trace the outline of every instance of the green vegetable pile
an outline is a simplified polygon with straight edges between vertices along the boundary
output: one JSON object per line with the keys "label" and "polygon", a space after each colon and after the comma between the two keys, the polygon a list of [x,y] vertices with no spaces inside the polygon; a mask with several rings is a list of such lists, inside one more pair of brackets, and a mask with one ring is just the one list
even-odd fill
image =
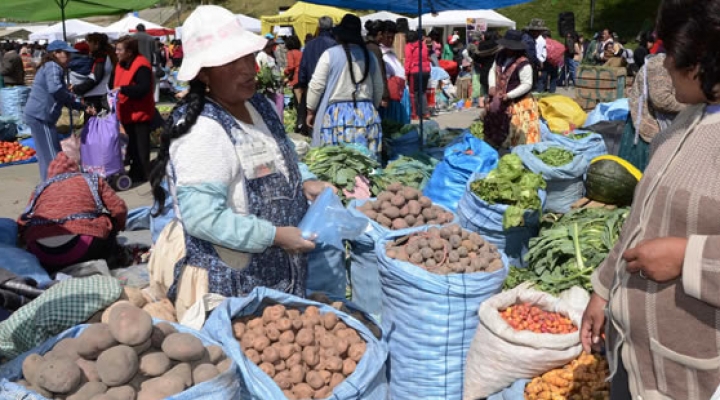
{"label": "green vegetable pile", "polygon": [[305,157],[304,160],[308,166],[310,171],[316,175],[320,180],[332,183],[339,189],[338,195],[343,199],[342,190],[354,191],[355,187],[355,178],[360,175],[368,177],[379,167],[378,162],[354,148],[345,146],[325,146],[327,147],[312,148]]}
{"label": "green vegetable pile", "polygon": [[373,183],[372,188],[372,193],[375,197],[380,193],[387,190],[390,185],[397,182],[404,186],[422,190],[429,180],[435,168],[439,161],[426,156],[419,156],[409,157],[403,156],[394,161],[390,162],[385,169],[377,171],[370,178]]}
{"label": "green vegetable pile", "polygon": [[599,208],[588,208],[571,211],[563,216],[549,228],[541,230],[540,235],[530,240],[530,249],[525,257],[530,267],[521,269],[512,267],[509,275],[505,282],[506,289],[515,287],[528,280],[538,289],[553,294],[559,293],[574,286],[580,286],[590,292],[592,288],[590,278],[593,271],[605,260],[617,241],[624,222],[628,214],[628,209],[619,209],[611,210]]}
{"label": "green vegetable pile", "polygon": [[443,148],[447,146],[463,133],[463,130],[457,129],[443,129],[439,130],[433,130],[426,132],[423,144],[425,148]]}
{"label": "green vegetable pile", "polygon": [[563,166],[572,162],[574,157],[573,153],[565,149],[558,147],[549,147],[546,151],[540,152],[537,150],[533,150],[533,154],[535,155],[545,164],[552,167],[558,167]]}
{"label": "green vegetable pile", "polygon": [[489,173],[485,178],[477,180],[471,183],[471,189],[478,197],[491,204],[500,204],[509,205],[503,217],[503,228],[507,229],[524,225],[524,214],[526,210],[536,210],[541,212],[542,205],[537,189],[546,189],[546,183],[540,174],[535,174],[524,168],[521,160],[516,154],[508,154],[501,158],[497,168]]}
{"label": "green vegetable pile", "polygon": [[277,93],[280,89],[282,85],[282,81],[281,77],[275,74],[272,69],[264,65],[257,74],[257,90],[265,95]]}
{"label": "green vegetable pile", "polygon": [[593,132],[587,131],[585,132],[578,133],[572,134],[570,134],[569,137],[574,140],[580,140],[585,138],[588,137],[593,134]]}
{"label": "green vegetable pile", "polygon": [[479,121],[475,121],[469,128],[472,135],[479,139],[484,139],[484,126],[483,122]]}
{"label": "green vegetable pile", "polygon": [[296,129],[297,110],[294,108],[285,107],[283,116],[284,118],[284,125],[286,133],[295,133]]}

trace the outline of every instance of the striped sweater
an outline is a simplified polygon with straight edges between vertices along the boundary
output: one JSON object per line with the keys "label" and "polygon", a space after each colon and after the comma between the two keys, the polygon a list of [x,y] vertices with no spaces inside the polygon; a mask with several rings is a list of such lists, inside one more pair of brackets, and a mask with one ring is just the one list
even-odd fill
{"label": "striped sweater", "polygon": [[[651,145],[651,161],[636,191],[631,213],[623,229],[620,239],[608,258],[593,275],[594,290],[600,296],[609,300],[606,323],[608,330],[608,355],[614,367],[620,345],[622,360],[629,373],[630,390],[634,399],[650,400],[661,399],[705,400],[710,398],[720,383],[720,173],[720,141],[717,137],[720,127],[720,113],[706,114],[704,104],[688,108],[679,114],[672,126],[656,136]],[[642,241],[663,237],[689,238],[681,278],[662,284],[628,273],[621,254]]]}

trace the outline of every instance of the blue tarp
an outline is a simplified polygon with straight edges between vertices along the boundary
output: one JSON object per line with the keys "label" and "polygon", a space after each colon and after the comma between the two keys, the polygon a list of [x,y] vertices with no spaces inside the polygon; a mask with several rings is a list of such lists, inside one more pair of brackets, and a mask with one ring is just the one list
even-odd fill
{"label": "blue tarp", "polygon": [[442,11],[463,10],[496,9],[529,2],[531,0],[307,0],[308,3],[332,6],[349,9],[360,10],[380,10],[417,15],[421,6],[421,13],[438,12]]}

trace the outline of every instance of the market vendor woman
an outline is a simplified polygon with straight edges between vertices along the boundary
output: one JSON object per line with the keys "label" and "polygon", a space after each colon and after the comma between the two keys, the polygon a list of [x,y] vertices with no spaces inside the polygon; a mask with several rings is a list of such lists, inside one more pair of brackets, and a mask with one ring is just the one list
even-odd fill
{"label": "market vendor woman", "polygon": [[601,332],[606,331],[606,347],[612,374],[611,399],[673,399],[694,400],[714,398],[720,384],[720,225],[720,177],[718,170],[720,146],[717,136],[720,131],[720,58],[720,0],[664,0],[659,10],[658,33],[667,51],[664,64],[672,81],[677,101],[688,105],[674,120],[672,125],[657,134],[651,144],[649,165],[635,192],[634,202],[618,242],[609,256],[592,277],[594,292],[583,317],[581,336],[585,350],[601,345]]}
{"label": "market vendor woman", "polygon": [[179,321],[186,309],[205,294],[214,293],[226,296],[243,296],[259,285],[303,297],[307,272],[306,253],[315,248],[314,242],[304,239],[298,227],[308,207],[308,200],[312,200],[330,185],[316,180],[311,174],[303,172],[296,153],[272,104],[256,90],[254,53],[263,49],[268,40],[247,32],[232,12],[217,6],[199,6],[185,22],[183,36],[185,57],[177,78],[190,82],[190,91],[176,110],[163,135],[157,164],[151,178],[156,201],[163,205],[165,195],[160,185],[167,175],[178,220],[168,225],[160,236],[150,265],[151,283],[155,289],[167,289],[167,296],[175,302]]}

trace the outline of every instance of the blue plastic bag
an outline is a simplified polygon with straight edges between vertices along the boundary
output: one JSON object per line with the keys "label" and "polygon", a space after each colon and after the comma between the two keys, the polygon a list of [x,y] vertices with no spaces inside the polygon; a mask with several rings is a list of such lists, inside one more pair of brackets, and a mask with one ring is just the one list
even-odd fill
{"label": "blue plastic bag", "polygon": [[227,299],[211,313],[203,328],[203,332],[221,343],[227,355],[239,365],[242,391],[241,396],[236,399],[281,400],[286,398],[277,384],[256,365],[245,357],[238,342],[233,335],[231,325],[234,318],[250,315],[259,315],[265,306],[280,304],[290,308],[303,309],[311,305],[318,307],[321,313],[334,312],[349,327],[354,328],[367,344],[366,351],[353,373],[333,390],[332,400],[348,400],[352,399],[383,400],[387,399],[387,379],[384,372],[384,367],[388,352],[385,344],[374,337],[370,331],[360,322],[346,314],[338,311],[329,306],[263,287],[257,287],[245,297]]}
{"label": "blue plastic bag", "polygon": [[512,384],[511,386],[503,390],[488,397],[487,400],[525,400],[524,390],[526,386],[530,381],[526,379],[520,379]]}
{"label": "blue plastic bag", "polygon": [[45,288],[53,281],[34,255],[14,245],[10,245],[0,244],[0,267],[13,273],[20,277],[33,279],[37,283],[39,288]]}
{"label": "blue plastic bag", "polygon": [[498,152],[485,142],[473,136],[469,133],[464,133],[458,141],[446,148],[443,160],[435,169],[428,184],[423,193],[435,203],[455,212],[459,201],[465,191],[469,179],[474,172],[486,173],[498,166]]}
{"label": "blue plastic bag", "polygon": [[331,297],[344,298],[346,293],[347,281],[347,274],[345,262],[345,249],[338,249],[327,244],[318,243],[313,251],[308,254],[308,271],[306,281],[306,295],[316,292],[321,292],[326,294]]}
{"label": "blue plastic bag", "polygon": [[0,218],[0,245],[15,246],[17,242],[18,230],[18,226],[15,220],[8,218]]}
{"label": "blue plastic bag", "polygon": [[421,142],[420,142],[419,127],[414,127],[414,128],[400,137],[394,138],[388,137],[386,141],[385,141],[388,147],[387,151],[389,160],[392,161],[397,159],[402,156],[410,156],[420,151]]}
{"label": "blue plastic bag", "polygon": [[[541,123],[541,137],[543,142],[554,143],[558,144],[576,154],[582,154],[590,161],[596,157],[608,154],[606,142],[602,135],[593,132],[583,138],[577,139],[561,134],[551,133],[545,124],[542,120]],[[580,129],[573,131],[573,134],[583,134],[591,131]]]}
{"label": "blue plastic bag", "polygon": [[581,154],[569,149],[575,156],[571,163],[558,167],[552,167],[547,165],[534,154],[535,151],[542,153],[552,147],[565,148],[561,145],[552,143],[537,143],[537,144],[517,146],[511,152],[519,156],[526,168],[534,173],[542,175],[547,183],[546,191],[547,195],[545,211],[556,213],[566,213],[570,211],[572,205],[584,196],[584,182],[583,178],[589,166],[590,160]]}
{"label": "blue plastic bag", "polygon": [[629,103],[627,98],[622,98],[611,102],[598,104],[593,111],[589,113],[583,127],[587,127],[602,121],[624,121],[627,119],[629,112]]}
{"label": "blue plastic bag", "polygon": [[323,243],[341,250],[346,249],[342,240],[350,240],[360,235],[367,227],[367,220],[362,218],[358,218],[351,215],[344,207],[337,196],[334,194],[330,188],[326,188],[315,200],[303,218],[298,227],[302,232],[304,239],[313,240],[317,243]]}
{"label": "blue plastic bag", "polygon": [[[22,362],[30,355],[36,353],[42,355],[50,351],[55,344],[64,338],[76,338],[90,325],[84,324],[73,327],[54,337],[49,339],[37,347],[19,356],[0,367],[0,396],[4,399],[45,400],[45,398],[13,382],[19,380],[22,376]],[[240,399],[240,381],[237,375],[238,366],[234,362],[229,369],[212,379],[194,386],[178,394],[166,398],[166,400],[201,400]],[[216,341],[211,339],[208,335],[178,324],[172,323],[176,330],[183,333],[190,333],[197,337],[206,345],[220,345]],[[168,321],[154,320],[154,324]]]}
{"label": "blue plastic bag", "polygon": [[[473,174],[467,185],[467,189],[460,201],[457,212],[462,227],[471,231],[479,233],[488,241],[496,246],[507,255],[510,265],[518,267],[526,266],[523,258],[529,248],[529,240],[539,234],[541,212],[527,210],[524,215],[525,225],[504,230],[503,225],[503,219],[504,213],[508,206],[500,204],[491,205],[475,195],[470,188],[470,184],[476,180],[484,178],[486,174]],[[547,193],[543,190],[539,190],[539,195],[544,208]]]}
{"label": "blue plastic bag", "polygon": [[469,274],[436,275],[412,264],[392,259],[385,255],[385,243],[415,232],[425,232],[427,227],[392,232],[381,239],[376,246],[382,291],[383,305],[381,323],[390,354],[389,367],[389,398],[394,400],[417,399],[462,399],[466,356],[479,322],[478,310],[482,302],[500,291],[508,272],[507,258],[503,255],[503,269],[490,273],[481,272]]}
{"label": "blue plastic bag", "polygon": [[[378,269],[378,259],[375,251],[376,243],[386,235],[393,231],[370,219],[357,209],[369,200],[354,200],[348,205],[348,209],[354,216],[365,218],[369,224],[364,233],[350,242],[351,246],[350,257],[351,263],[350,272],[353,302],[380,321],[382,313],[382,294]],[[453,213],[455,223],[458,217]]]}

